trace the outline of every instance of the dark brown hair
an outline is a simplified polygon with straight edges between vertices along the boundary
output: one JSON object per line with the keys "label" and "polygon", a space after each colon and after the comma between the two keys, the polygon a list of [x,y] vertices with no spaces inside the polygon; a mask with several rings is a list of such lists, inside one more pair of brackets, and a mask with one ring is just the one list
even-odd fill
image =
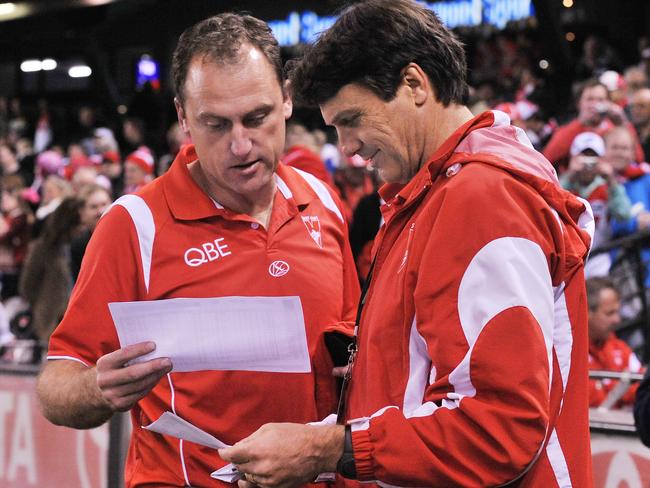
{"label": "dark brown hair", "polygon": [[438,101],[447,106],[451,103],[464,103],[468,93],[466,78],[467,65],[463,46],[441,22],[434,12],[410,0],[370,0],[350,6],[344,10],[332,27],[323,33],[315,43],[306,49],[304,57],[288,66],[294,97],[297,102],[309,106],[319,105],[333,97],[346,84],[357,83],[370,89],[384,101],[390,101],[395,97],[402,75],[402,69],[411,62],[417,63],[428,76],[435,90]]}
{"label": "dark brown hair", "polygon": [[84,204],[83,200],[76,197],[68,197],[63,199],[57,208],[47,217],[41,239],[46,246],[51,247],[55,247],[71,241],[75,229],[80,225],[81,221],[80,213]]}
{"label": "dark brown hair", "polygon": [[269,27],[265,22],[249,15],[230,13],[224,13],[204,20],[185,30],[180,37],[172,58],[172,76],[177,98],[183,104],[183,90],[189,64],[194,57],[200,54],[215,62],[224,63],[237,61],[241,45],[247,43],[257,48],[264,54],[275,70],[278,80],[282,85],[283,77],[283,72],[279,46]]}

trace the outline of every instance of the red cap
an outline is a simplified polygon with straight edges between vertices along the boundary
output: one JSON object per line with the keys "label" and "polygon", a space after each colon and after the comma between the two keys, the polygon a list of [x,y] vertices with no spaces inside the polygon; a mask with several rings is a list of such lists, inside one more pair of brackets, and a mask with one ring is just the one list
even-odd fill
{"label": "red cap", "polygon": [[130,162],[135,164],[142,168],[145,173],[149,174],[153,174],[154,164],[154,160],[153,156],[148,148],[142,146],[135,151],[128,155],[125,162]]}

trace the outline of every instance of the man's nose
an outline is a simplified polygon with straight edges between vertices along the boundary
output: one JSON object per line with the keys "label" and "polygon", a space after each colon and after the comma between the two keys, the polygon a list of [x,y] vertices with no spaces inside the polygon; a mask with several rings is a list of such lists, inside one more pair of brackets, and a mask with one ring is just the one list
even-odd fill
{"label": "man's nose", "polygon": [[245,158],[250,152],[252,148],[252,141],[250,135],[246,129],[242,127],[235,127],[232,132],[231,147],[231,151],[233,155],[239,158]]}
{"label": "man's nose", "polygon": [[339,131],[339,139],[343,153],[348,157],[352,157],[360,151],[362,146],[361,141],[357,138],[349,134],[344,131]]}

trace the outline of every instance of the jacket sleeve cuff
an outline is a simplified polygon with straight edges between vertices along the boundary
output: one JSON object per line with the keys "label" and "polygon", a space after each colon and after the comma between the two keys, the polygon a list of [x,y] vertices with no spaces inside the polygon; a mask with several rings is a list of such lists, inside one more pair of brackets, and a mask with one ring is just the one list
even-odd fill
{"label": "jacket sleeve cuff", "polygon": [[376,479],[374,475],[374,465],[372,455],[372,446],[368,430],[362,430],[352,431],[352,442],[356,469],[357,479],[360,481],[368,481]]}

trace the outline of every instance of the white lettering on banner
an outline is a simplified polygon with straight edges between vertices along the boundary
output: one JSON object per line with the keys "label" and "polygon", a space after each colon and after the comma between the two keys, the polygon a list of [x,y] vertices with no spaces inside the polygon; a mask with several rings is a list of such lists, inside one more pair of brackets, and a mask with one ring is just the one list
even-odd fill
{"label": "white lettering on banner", "polygon": [[5,478],[5,462],[6,458],[5,445],[5,440],[7,436],[6,416],[13,408],[13,394],[8,392],[0,392],[0,479]]}
{"label": "white lettering on banner", "polygon": [[[452,28],[467,26],[478,26],[482,24],[490,24],[502,29],[506,27],[507,22],[523,20],[534,16],[534,8],[531,0],[449,0],[430,2],[422,0],[415,0],[420,4],[436,13],[447,27]],[[336,16],[320,16],[311,11],[295,12],[290,13],[286,19],[269,21],[268,23],[280,46],[290,46],[302,43],[313,43],[319,33],[329,28],[336,20]]]}
{"label": "white lettering on banner", "polygon": [[211,241],[201,244],[200,247],[193,247],[186,250],[184,254],[184,259],[187,265],[193,267],[197,267],[203,264],[217,260],[221,257],[231,256],[232,252],[227,250],[229,245],[220,243],[225,240],[222,238],[218,238]]}
{"label": "white lettering on banner", "polygon": [[17,477],[18,473],[21,468],[26,470],[27,478],[30,484],[35,484],[37,479],[36,466],[36,461],[32,423],[30,399],[28,393],[23,392],[18,394],[14,420],[14,427],[11,446],[11,454],[7,471],[7,480],[14,481]]}

